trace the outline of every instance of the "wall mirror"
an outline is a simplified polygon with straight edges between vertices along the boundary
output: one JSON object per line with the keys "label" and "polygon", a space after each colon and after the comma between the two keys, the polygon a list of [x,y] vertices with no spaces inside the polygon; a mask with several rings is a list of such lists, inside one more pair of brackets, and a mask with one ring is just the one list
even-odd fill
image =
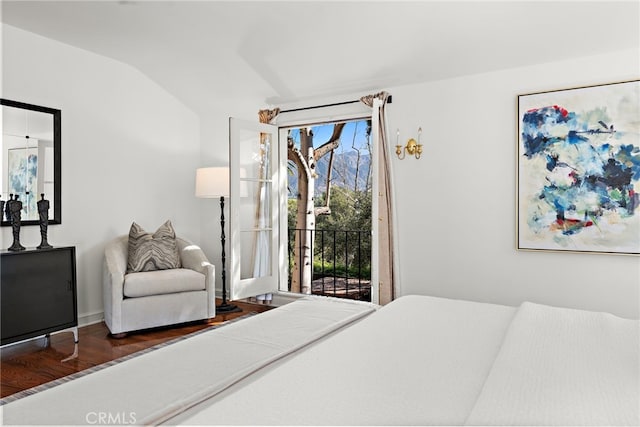
{"label": "wall mirror", "polygon": [[[21,225],[39,225],[39,219],[37,204],[43,193],[45,199],[49,201],[49,224],[61,224],[61,110],[4,99],[0,99],[2,111],[2,135],[0,180],[1,200],[7,202],[11,194],[17,195],[23,206],[21,217]],[[2,212],[1,226],[9,226],[10,222],[5,212]]]}

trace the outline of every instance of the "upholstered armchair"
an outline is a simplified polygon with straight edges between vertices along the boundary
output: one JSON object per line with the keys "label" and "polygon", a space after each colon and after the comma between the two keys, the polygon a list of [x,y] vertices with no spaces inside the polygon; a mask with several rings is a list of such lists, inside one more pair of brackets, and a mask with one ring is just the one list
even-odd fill
{"label": "upholstered armchair", "polygon": [[129,235],[123,235],[111,241],[106,245],[103,269],[103,290],[105,323],[114,337],[124,337],[127,332],[155,327],[175,324],[215,317],[215,305],[214,266],[209,262],[200,248],[187,240],[179,237],[175,238],[182,268],[165,269],[153,271],[127,272]]}

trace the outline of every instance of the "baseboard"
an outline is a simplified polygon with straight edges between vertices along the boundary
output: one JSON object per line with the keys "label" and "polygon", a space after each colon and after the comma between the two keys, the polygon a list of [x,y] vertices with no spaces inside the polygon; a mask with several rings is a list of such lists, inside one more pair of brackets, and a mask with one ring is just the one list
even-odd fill
{"label": "baseboard", "polygon": [[104,321],[104,311],[96,311],[98,312],[89,313],[78,316],[78,327],[86,326]]}

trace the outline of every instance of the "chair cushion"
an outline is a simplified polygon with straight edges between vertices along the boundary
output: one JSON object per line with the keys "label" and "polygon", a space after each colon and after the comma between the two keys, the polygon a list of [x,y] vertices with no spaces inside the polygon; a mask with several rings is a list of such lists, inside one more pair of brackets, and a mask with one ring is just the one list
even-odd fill
{"label": "chair cushion", "polygon": [[180,257],[176,242],[175,232],[170,221],[166,221],[155,233],[149,233],[136,223],[132,223],[129,234],[128,249],[127,273],[136,272],[152,271],[177,268],[181,267]]}
{"label": "chair cushion", "polygon": [[125,297],[130,298],[181,292],[205,290],[205,275],[190,269],[179,268],[177,269],[130,273],[125,275],[123,292]]}

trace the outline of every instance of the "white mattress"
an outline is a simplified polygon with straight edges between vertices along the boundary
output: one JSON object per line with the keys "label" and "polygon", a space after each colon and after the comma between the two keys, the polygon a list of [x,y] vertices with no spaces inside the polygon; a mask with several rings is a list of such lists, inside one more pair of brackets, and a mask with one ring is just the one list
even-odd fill
{"label": "white mattress", "polygon": [[269,369],[252,376],[212,399],[167,422],[168,424],[211,425],[462,425],[477,399],[516,309],[511,307],[420,296],[405,296],[391,303],[365,319],[309,348],[292,355]]}

